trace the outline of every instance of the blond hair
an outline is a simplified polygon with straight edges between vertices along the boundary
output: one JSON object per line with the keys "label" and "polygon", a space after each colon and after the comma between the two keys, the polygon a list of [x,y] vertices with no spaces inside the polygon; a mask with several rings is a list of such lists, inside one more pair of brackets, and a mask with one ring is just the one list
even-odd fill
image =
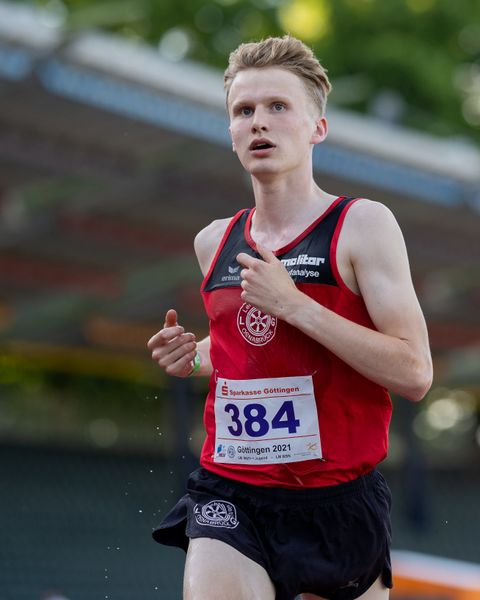
{"label": "blond hair", "polygon": [[229,55],[229,64],[224,74],[224,84],[227,106],[230,89],[236,75],[243,70],[253,68],[282,67],[300,77],[304,84],[307,92],[320,112],[321,117],[324,113],[328,94],[331,89],[331,85],[326,70],[314,55],[311,49],[298,39],[288,35],[281,37],[270,37],[259,42],[243,43]]}

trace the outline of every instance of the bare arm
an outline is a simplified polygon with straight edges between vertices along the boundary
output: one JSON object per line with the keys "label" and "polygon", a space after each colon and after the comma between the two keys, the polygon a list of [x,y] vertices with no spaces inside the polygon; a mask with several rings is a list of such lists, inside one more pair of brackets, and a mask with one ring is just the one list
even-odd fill
{"label": "bare arm", "polygon": [[248,268],[242,270],[242,297],[259,308],[286,321],[323,345],[364,376],[393,391],[412,400],[420,400],[431,386],[432,368],[426,325],[412,284],[404,241],[398,225],[390,211],[381,204],[360,200],[347,214],[338,245],[344,244],[359,288],[370,315],[378,331],[356,324],[319,304],[298,290],[281,263],[268,251],[263,251],[265,262],[239,254],[239,262]]}
{"label": "bare arm", "polygon": [[[164,327],[148,340],[147,347],[152,351],[152,357],[167,374],[180,377],[186,377],[192,374],[198,376],[209,376],[212,372],[212,366],[210,358],[210,336],[206,337],[197,343],[195,334],[185,331],[183,327],[178,324],[176,311],[171,309],[166,313]],[[216,250],[230,219],[223,219],[212,223],[200,232],[195,238],[194,247],[204,277],[208,271]],[[200,361],[200,367],[192,373],[194,357],[197,353]]]}

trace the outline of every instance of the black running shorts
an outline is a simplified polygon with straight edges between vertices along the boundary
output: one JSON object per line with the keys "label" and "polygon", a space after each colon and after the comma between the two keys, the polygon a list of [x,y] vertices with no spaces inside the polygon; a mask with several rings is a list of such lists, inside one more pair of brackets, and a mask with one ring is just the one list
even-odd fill
{"label": "black running shorts", "polygon": [[260,487],[238,482],[218,476],[200,467],[190,475],[187,487],[187,493],[167,515],[152,535],[157,542],[188,549],[189,538],[212,538],[221,540],[264,567],[276,587],[276,600],[293,600],[299,593],[310,593],[334,600],[352,600],[365,592],[381,574],[384,586],[392,587],[390,552],[391,533],[390,520],[391,495],[383,476],[375,470],[353,481],[333,486],[311,489],[291,489]]}

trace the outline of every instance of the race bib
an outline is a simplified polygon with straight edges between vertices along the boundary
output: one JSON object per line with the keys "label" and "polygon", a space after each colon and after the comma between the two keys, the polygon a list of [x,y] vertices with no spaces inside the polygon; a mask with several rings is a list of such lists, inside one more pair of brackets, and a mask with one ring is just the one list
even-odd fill
{"label": "race bib", "polygon": [[295,462],[322,458],[321,444],[312,377],[308,376],[239,380],[218,379],[216,387],[215,407],[216,435],[214,461],[219,463],[242,464],[269,464]]}

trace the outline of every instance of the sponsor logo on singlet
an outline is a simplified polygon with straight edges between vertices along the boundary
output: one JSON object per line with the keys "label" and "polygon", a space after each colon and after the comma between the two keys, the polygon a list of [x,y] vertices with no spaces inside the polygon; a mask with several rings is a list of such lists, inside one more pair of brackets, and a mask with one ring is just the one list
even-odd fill
{"label": "sponsor logo on singlet", "polygon": [[226,282],[239,281],[240,277],[240,273],[239,272],[240,266],[235,267],[229,266],[228,267],[228,275],[224,275],[220,278],[222,282]]}
{"label": "sponsor logo on singlet", "polygon": [[196,504],[193,511],[196,520],[199,525],[214,527],[228,528],[232,529],[236,528],[239,522],[238,520],[235,506],[230,502],[222,500],[212,500],[203,506]]}
{"label": "sponsor logo on singlet", "polygon": [[306,279],[311,278],[316,278],[320,277],[320,273],[318,270],[306,268],[307,266],[317,267],[325,263],[325,257],[318,257],[310,256],[307,254],[301,254],[297,257],[284,259],[280,259],[286,268],[289,274],[292,278],[301,277]]}
{"label": "sponsor logo on singlet", "polygon": [[263,312],[257,308],[245,302],[240,308],[237,315],[237,325],[240,332],[246,341],[253,345],[262,346],[271,341],[275,335],[277,324],[277,318]]}
{"label": "sponsor logo on singlet", "polygon": [[304,265],[317,266],[325,263],[325,257],[311,257],[306,254],[300,254],[298,257],[283,259],[280,261],[287,267]]}

